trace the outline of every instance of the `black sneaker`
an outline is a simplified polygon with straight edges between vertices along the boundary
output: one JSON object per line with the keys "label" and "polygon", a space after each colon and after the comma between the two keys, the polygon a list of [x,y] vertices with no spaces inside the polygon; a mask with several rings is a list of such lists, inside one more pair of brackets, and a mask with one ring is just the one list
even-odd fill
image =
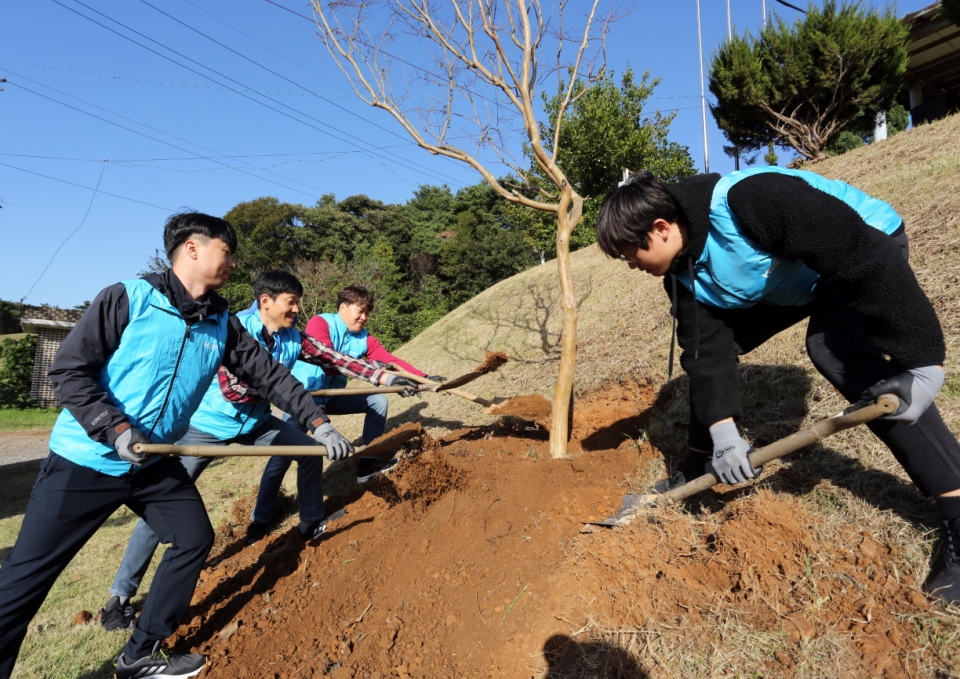
{"label": "black sneaker", "polygon": [[248,545],[252,545],[264,538],[269,531],[269,524],[255,521],[248,526],[246,534],[246,542]]}
{"label": "black sneaker", "polygon": [[116,679],[177,679],[195,676],[203,670],[206,660],[205,656],[198,654],[186,654],[182,655],[169,653],[162,649],[159,640],[155,645],[152,653],[148,656],[135,661],[130,661],[122,654],[118,657],[116,665]]}
{"label": "black sneaker", "polygon": [[299,533],[301,538],[305,541],[313,541],[317,540],[323,536],[327,530],[329,521],[333,521],[342,517],[347,513],[345,509],[339,509],[321,520],[313,522],[300,522],[299,527]]}
{"label": "black sneaker", "polygon": [[307,523],[301,522],[299,526],[299,533],[301,538],[305,541],[310,541],[317,540],[327,531],[327,518],[321,521]]}
{"label": "black sneaker", "polygon": [[114,631],[127,630],[133,628],[135,617],[135,612],[128,599],[121,601],[119,596],[114,595],[110,597],[105,605],[100,612],[100,620],[102,628],[107,631]]}
{"label": "black sneaker", "polygon": [[953,522],[943,521],[942,533],[943,547],[943,562],[937,569],[932,572],[925,585],[925,589],[930,595],[938,597],[951,604],[960,605],[960,520],[954,520]]}
{"label": "black sneaker", "polygon": [[356,474],[357,483],[362,485],[368,482],[373,478],[381,474],[388,472],[397,466],[400,461],[396,458],[392,458],[388,460],[382,460],[372,457],[365,457],[358,462]]}

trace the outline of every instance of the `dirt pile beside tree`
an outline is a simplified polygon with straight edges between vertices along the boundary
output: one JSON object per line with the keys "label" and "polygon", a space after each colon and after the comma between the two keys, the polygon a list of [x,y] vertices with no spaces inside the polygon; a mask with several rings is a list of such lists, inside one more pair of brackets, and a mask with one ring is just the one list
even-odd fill
{"label": "dirt pile beside tree", "polygon": [[426,437],[417,454],[365,492],[331,500],[329,510],[348,509],[318,545],[304,545],[293,527],[245,549],[239,535],[224,538],[220,552],[202,576],[189,622],[178,630],[177,644],[210,655],[208,678],[379,677],[691,677],[750,671],[769,676],[905,676],[942,663],[930,624],[935,608],[898,569],[898,549],[809,513],[798,497],[754,487],[713,494],[688,510],[659,509],[627,528],[580,536],[581,520],[611,514],[642,470],[656,464],[659,453],[623,428],[638,426],[636,402],[619,409],[616,404],[638,398],[637,385],[614,385],[588,397],[575,431],[594,441],[623,440],[618,448],[586,452],[572,460],[550,460],[544,430],[512,417],[490,428],[462,429],[436,441]]}

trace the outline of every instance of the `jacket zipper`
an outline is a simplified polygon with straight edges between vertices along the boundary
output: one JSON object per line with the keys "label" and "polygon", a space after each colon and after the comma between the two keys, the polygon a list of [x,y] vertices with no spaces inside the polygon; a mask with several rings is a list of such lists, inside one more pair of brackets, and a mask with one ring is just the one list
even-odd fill
{"label": "jacket zipper", "polygon": [[161,410],[154,424],[151,428],[147,438],[151,438],[157,426],[161,423],[171,396],[173,387],[178,374],[186,344],[190,334],[190,326],[186,325],[185,331],[181,343],[174,369]]}

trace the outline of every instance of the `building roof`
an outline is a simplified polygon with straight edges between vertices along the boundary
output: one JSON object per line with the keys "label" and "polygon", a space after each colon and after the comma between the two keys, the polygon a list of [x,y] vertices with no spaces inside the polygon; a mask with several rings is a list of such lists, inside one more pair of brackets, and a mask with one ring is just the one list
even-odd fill
{"label": "building roof", "polygon": [[940,13],[940,2],[904,16],[903,21],[910,29],[909,44],[909,57],[905,85],[906,89],[918,83],[922,83],[926,92],[925,97],[937,94],[946,95],[945,99],[954,100],[960,93],[960,28]]}

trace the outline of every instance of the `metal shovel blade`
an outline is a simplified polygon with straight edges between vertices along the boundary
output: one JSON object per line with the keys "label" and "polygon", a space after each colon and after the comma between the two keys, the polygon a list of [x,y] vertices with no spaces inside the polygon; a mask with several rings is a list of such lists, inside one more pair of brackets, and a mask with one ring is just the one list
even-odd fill
{"label": "metal shovel blade", "polygon": [[618,512],[614,515],[598,521],[584,521],[583,524],[603,526],[618,526],[627,525],[632,522],[639,511],[655,505],[659,496],[655,494],[629,494],[622,497],[622,505]]}

